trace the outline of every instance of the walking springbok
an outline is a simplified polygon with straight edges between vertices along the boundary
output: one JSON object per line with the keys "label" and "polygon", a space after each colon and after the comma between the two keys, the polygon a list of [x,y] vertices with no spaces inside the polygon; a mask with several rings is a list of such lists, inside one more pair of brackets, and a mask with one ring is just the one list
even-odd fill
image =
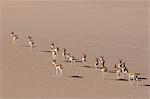
{"label": "walking springbok", "polygon": [[31,36],[28,36],[28,43],[31,48],[33,48],[34,42],[35,41],[33,41]]}
{"label": "walking springbok", "polygon": [[104,65],[101,69],[102,74],[102,78],[105,79],[105,74],[107,70],[107,67],[105,66]]}
{"label": "walking springbok", "polygon": [[11,35],[13,42],[14,45],[18,39],[18,35],[17,35],[13,32],[11,32]]}
{"label": "walking springbok", "polygon": [[100,67],[103,67],[105,63],[104,57],[102,55],[100,58]]}
{"label": "walking springbok", "polygon": [[63,60],[66,61],[66,54],[67,56],[66,50],[67,49],[63,48],[62,57],[63,55]]}
{"label": "walking springbok", "polygon": [[55,66],[56,70],[56,76],[61,76],[62,78],[63,74],[62,71],[63,67],[62,69],[62,64],[56,64],[56,60],[53,60],[52,64]]}
{"label": "walking springbok", "polygon": [[[128,77],[129,84],[133,85],[133,82],[137,81],[136,82],[137,87],[138,85],[138,77],[136,73],[128,73],[130,72],[127,73]],[[132,80],[132,81],[131,82],[131,80]]]}
{"label": "walking springbok", "polygon": [[99,63],[99,58],[94,58],[96,59],[95,67],[97,70]]}
{"label": "walking springbok", "polygon": [[83,66],[86,66],[86,54],[84,54],[82,59],[81,59],[83,63]]}

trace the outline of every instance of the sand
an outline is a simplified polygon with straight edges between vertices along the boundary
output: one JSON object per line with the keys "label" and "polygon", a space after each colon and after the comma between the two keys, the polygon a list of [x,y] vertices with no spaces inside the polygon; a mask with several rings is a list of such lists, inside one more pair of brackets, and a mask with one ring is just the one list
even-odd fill
{"label": "sand", "polygon": [[[1,84],[2,82],[2,92],[1,99],[67,99],[113,99],[149,99],[149,91],[150,87],[148,63],[148,6],[147,2],[124,2],[114,1],[116,2],[108,1],[107,2],[101,1],[96,1],[94,2],[90,1],[86,2],[76,1],[43,1],[35,2],[31,1],[17,2],[12,2],[3,2],[2,7],[2,28],[1,57],[2,67],[1,72],[2,76]],[[143,73],[140,76],[139,86],[132,86],[128,84],[128,81],[117,81],[114,73],[107,73],[105,80],[101,78],[101,73],[93,68],[94,67],[95,57],[99,57],[104,56],[108,70],[112,70],[115,63],[118,63],[118,59],[121,58],[126,62],[127,66],[131,72]],[[85,52],[87,55],[87,63],[91,68],[82,67],[82,63],[76,63],[73,67],[68,63],[62,62],[61,53],[57,61],[63,64],[63,78],[59,78],[55,76],[55,69],[51,63],[52,59],[50,52],[45,51],[49,51],[51,41],[61,48],[67,48],[76,58],[80,59]],[[36,46],[32,52],[27,45],[27,35],[32,35]],[[19,36],[18,42],[14,45],[10,36],[11,31],[16,32]],[[78,77],[71,77],[76,76]]]}

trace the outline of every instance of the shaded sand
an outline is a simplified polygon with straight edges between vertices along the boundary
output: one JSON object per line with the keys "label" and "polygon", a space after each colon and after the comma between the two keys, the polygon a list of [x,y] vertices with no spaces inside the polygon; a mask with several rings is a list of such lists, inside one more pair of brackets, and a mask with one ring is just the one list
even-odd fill
{"label": "shaded sand", "polygon": [[[148,22],[147,24],[148,16],[148,7],[147,2],[91,2],[93,1],[85,2],[70,2],[66,1],[64,2],[51,2],[3,2],[2,7],[2,32],[1,60],[2,62],[2,94],[1,99],[56,99],[60,98],[69,99],[73,98],[78,99],[146,99],[150,98],[148,92],[150,88],[148,64]],[[123,58],[131,72],[143,73],[140,76],[139,87],[129,85],[126,80],[117,81],[114,73],[110,72],[106,74],[106,80],[101,79],[101,74],[99,70],[97,72],[94,68],[95,57],[100,57],[101,55],[105,58],[107,67],[111,71],[115,63],[117,63],[119,58]],[[64,68],[63,72],[65,77],[58,79],[55,75],[55,69],[50,62],[52,59],[49,50],[51,42],[55,42],[56,45],[67,48],[78,60],[85,52],[87,55],[88,66],[82,68],[82,63],[77,63],[71,67],[69,63],[62,62],[62,56],[59,57],[58,61],[63,64]],[[35,42],[35,47],[33,52],[31,52],[29,47],[27,47],[27,36],[31,34]],[[11,30],[18,33],[19,37],[19,41],[14,46],[10,37]]]}

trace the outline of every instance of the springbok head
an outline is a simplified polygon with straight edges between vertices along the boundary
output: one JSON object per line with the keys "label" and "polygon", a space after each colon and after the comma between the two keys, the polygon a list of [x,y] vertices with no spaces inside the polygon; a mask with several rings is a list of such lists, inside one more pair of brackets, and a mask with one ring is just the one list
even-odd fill
{"label": "springbok head", "polygon": [[66,48],[63,48],[63,52],[66,52]]}
{"label": "springbok head", "polygon": [[11,32],[11,36],[14,36],[14,32]]}
{"label": "springbok head", "polygon": [[95,60],[96,58],[96,62],[100,61],[98,60],[100,59],[96,57]]}
{"label": "springbok head", "polygon": [[104,58],[104,56],[102,56],[101,55],[100,60],[103,60]]}
{"label": "springbok head", "polygon": [[28,40],[31,40],[33,38],[30,36],[28,36]]}
{"label": "springbok head", "polygon": [[83,57],[86,58],[86,54],[84,54]]}
{"label": "springbok head", "polygon": [[54,46],[54,43],[51,43],[52,46]]}
{"label": "springbok head", "polygon": [[122,59],[119,59],[119,63],[122,63]]}

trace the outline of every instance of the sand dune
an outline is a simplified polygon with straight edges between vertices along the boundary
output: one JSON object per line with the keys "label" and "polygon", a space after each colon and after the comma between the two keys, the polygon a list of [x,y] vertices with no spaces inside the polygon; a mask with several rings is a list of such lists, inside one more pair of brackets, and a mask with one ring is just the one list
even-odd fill
{"label": "sand dune", "polygon": [[[150,88],[148,64],[148,22],[147,24],[148,16],[148,7],[147,2],[99,2],[94,2],[90,1],[86,2],[75,1],[71,2],[67,1],[35,2],[4,2],[2,5],[2,44],[1,48],[2,74],[2,99],[56,99],[60,98],[69,99],[73,98],[78,99],[149,99],[149,88]],[[133,72],[142,73],[139,77],[141,78],[138,87],[129,85],[127,80],[117,81],[114,73],[108,72],[105,80],[102,79],[100,71],[96,71],[94,67],[95,57],[104,56],[109,70],[111,71],[115,63],[118,63],[118,58],[123,58],[126,63],[129,70]],[[63,62],[61,56],[59,56],[58,61],[63,64],[64,69],[63,71],[64,75],[62,79],[55,76],[55,69],[51,63],[52,59],[51,55],[49,51],[51,42],[53,42],[61,48],[66,48],[79,60],[85,52],[87,55],[88,67],[82,67],[82,63],[76,63],[74,67],[67,63]],[[35,47],[32,53],[27,45],[27,36],[31,34],[35,42]],[[15,46],[12,44],[12,40],[10,36],[11,31],[15,32],[19,35],[19,39]]]}

